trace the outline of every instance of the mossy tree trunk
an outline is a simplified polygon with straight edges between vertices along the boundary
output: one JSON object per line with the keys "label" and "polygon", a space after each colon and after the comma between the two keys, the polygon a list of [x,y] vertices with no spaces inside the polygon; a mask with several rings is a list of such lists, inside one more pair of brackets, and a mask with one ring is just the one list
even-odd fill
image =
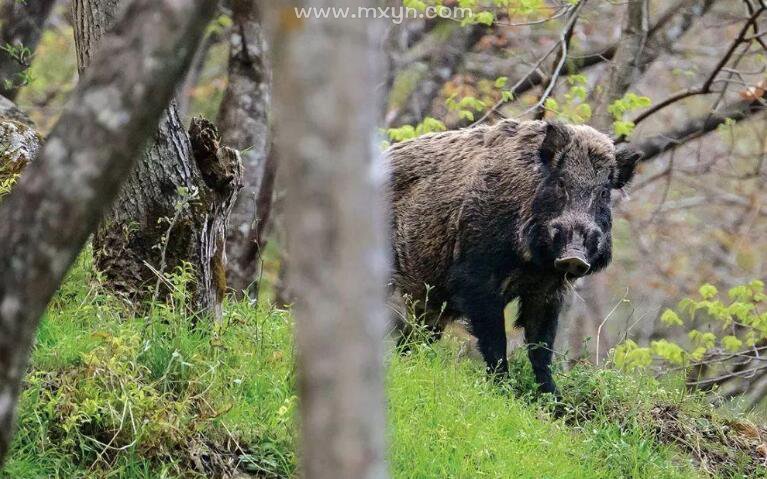
{"label": "mossy tree trunk", "polygon": [[32,121],[9,100],[0,96],[0,198],[4,195],[11,182],[15,180],[25,167],[36,157],[41,143],[41,139]]}
{"label": "mossy tree trunk", "polygon": [[[159,284],[161,292],[167,292],[166,284],[160,277],[185,265],[191,269],[193,280],[193,310],[220,315],[220,305],[226,288],[224,242],[226,221],[241,180],[241,169],[238,153],[219,146],[215,128],[209,123],[193,122],[190,136],[184,129],[175,104],[171,102],[163,115],[153,141],[149,144],[122,190],[114,207],[106,216],[94,236],[94,260],[96,268],[103,273],[110,288],[133,301],[153,300]],[[86,70],[102,36],[113,24],[123,3],[119,0],[73,0],[73,13],[79,72]]]}
{"label": "mossy tree trunk", "polygon": [[230,218],[230,227],[227,233],[227,252],[228,260],[227,278],[230,287],[237,292],[245,292],[253,298],[257,296],[258,280],[261,253],[265,245],[265,232],[270,218],[276,168],[276,156],[270,152],[271,136],[270,128],[271,72],[267,56],[267,47],[261,25],[259,12],[255,0],[232,0],[233,23],[229,39],[230,49],[228,85],[220,108],[218,122],[225,143],[242,151],[244,174],[243,179],[244,187],[238,196]]}
{"label": "mossy tree trunk", "polygon": [[145,142],[150,136],[190,61],[192,49],[198,44],[205,26],[215,12],[215,0],[133,0],[118,28],[102,40],[102,51],[94,58],[94,66],[83,76],[37,158],[29,164],[11,193],[0,202],[0,372],[0,466],[10,447],[15,420],[15,410],[35,333],[46,306],[104,212],[114,200]]}

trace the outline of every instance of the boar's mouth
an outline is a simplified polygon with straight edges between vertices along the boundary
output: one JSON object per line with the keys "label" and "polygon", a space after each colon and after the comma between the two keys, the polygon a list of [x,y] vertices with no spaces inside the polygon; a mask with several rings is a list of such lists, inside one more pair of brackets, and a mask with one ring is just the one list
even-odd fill
{"label": "boar's mouth", "polygon": [[563,272],[568,276],[578,278],[586,275],[592,267],[586,259],[585,251],[575,248],[567,248],[561,256],[554,261],[554,265],[557,270]]}

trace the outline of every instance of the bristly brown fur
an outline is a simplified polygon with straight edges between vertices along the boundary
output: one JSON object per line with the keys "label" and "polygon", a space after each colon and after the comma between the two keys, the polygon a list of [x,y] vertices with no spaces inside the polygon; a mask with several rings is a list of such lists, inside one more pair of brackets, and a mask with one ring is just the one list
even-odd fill
{"label": "bristly brown fur", "polygon": [[549,352],[529,350],[535,373],[545,392],[556,391],[548,367],[567,274],[583,275],[603,269],[611,259],[611,234],[610,189],[623,187],[632,177],[637,156],[628,152],[617,155],[612,140],[588,126],[572,126],[554,122],[505,120],[494,125],[428,135],[392,146],[385,154],[390,174],[388,193],[391,209],[391,229],[394,264],[393,285],[399,292],[421,303],[422,315],[433,326],[447,318],[466,317],[490,369],[498,373],[506,370],[503,306],[516,297],[521,299],[519,325],[524,327],[528,344],[545,343]]}
{"label": "bristly brown fur", "polygon": [[[493,182],[492,200],[504,209],[514,208],[522,224],[531,217],[531,205],[542,176],[541,168],[537,160],[547,123],[540,121],[521,122],[506,120],[494,125],[427,135],[394,145],[385,154],[393,175],[388,192],[391,208],[396,276],[395,283],[406,293],[416,297],[423,293],[424,283],[439,288],[460,245],[461,229],[473,227],[462,209],[465,199],[487,192],[488,182]],[[594,164],[575,164],[568,168],[582,175],[594,175],[598,172],[610,172],[616,168],[614,146],[608,137],[590,127],[567,125],[573,146],[587,154],[574,157],[588,159]]]}

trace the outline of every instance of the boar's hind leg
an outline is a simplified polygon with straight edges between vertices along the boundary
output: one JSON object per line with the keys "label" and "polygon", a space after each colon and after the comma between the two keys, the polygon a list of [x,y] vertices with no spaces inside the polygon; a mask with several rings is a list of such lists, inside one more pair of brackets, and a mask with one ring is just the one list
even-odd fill
{"label": "boar's hind leg", "polygon": [[518,323],[524,327],[528,353],[537,382],[542,392],[558,395],[557,389],[552,377],[550,366],[553,354],[553,348],[561,305],[561,300],[553,295],[549,297],[535,296],[522,296],[520,314]]}
{"label": "boar's hind leg", "polygon": [[479,349],[487,365],[488,371],[502,377],[508,375],[508,363],[506,351],[507,344],[505,331],[504,314],[504,304],[500,296],[487,292],[481,288],[475,287],[470,283],[464,283],[460,293],[456,295],[456,302],[461,313],[467,317],[472,334],[477,338]]}

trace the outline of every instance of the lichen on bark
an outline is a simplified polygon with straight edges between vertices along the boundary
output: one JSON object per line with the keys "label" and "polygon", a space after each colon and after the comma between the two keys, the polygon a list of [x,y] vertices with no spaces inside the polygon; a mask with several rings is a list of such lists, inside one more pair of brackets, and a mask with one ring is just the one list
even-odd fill
{"label": "lichen on bark", "polygon": [[30,162],[37,156],[42,141],[33,124],[25,114],[16,108],[14,104],[5,98],[0,97],[0,185],[4,185],[8,181],[17,177]]}

